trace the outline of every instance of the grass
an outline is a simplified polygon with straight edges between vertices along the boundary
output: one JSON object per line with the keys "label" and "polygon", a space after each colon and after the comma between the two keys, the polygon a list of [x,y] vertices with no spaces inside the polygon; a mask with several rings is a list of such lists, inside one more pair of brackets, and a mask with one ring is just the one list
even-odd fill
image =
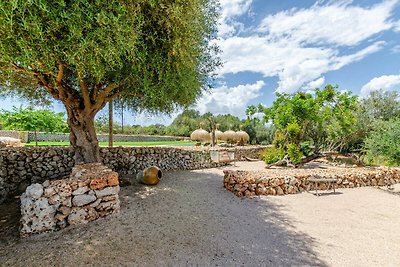
{"label": "grass", "polygon": [[[167,145],[186,146],[192,146],[196,143],[195,142],[187,141],[152,141],[148,142],[113,142],[113,146],[162,146]],[[38,146],[70,146],[69,142],[38,142]],[[108,142],[99,142],[100,147],[101,146],[106,147],[108,146]],[[26,146],[35,146],[35,142],[29,142],[31,143],[26,143]]]}

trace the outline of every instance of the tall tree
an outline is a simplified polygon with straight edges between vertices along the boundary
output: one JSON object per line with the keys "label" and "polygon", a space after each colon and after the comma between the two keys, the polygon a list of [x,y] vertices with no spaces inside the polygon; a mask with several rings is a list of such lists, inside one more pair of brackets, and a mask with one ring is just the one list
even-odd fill
{"label": "tall tree", "polygon": [[217,15],[216,4],[211,0],[139,0],[91,1],[87,0],[65,1],[36,0],[36,1],[12,0],[0,2],[0,35],[2,39],[0,46],[0,80],[2,88],[1,93],[17,95],[35,100],[57,99],[63,103],[67,111],[71,145],[75,148],[75,163],[100,161],[99,148],[94,126],[94,117],[108,102],[117,97],[127,100],[125,102],[132,110],[143,109],[153,112],[170,112],[178,106],[189,106],[211,82],[210,75],[220,63],[215,54],[219,50],[208,43],[213,37]]}

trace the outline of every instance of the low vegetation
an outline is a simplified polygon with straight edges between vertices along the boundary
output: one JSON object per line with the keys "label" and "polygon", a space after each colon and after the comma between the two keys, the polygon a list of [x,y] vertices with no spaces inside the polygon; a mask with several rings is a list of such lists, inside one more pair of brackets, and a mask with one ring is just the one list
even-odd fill
{"label": "low vegetation", "polygon": [[277,94],[277,98],[273,103],[272,107],[253,106],[248,109],[264,113],[264,122],[269,122],[275,130],[273,141],[274,148],[268,148],[263,154],[264,161],[268,164],[282,164],[284,159],[286,163],[297,165],[308,161],[325,152],[332,152],[356,154],[368,164],[391,165],[400,165],[400,115],[400,95],[396,92],[377,91],[364,98],[359,98],[348,91],[340,91],[338,86],[327,85],[324,89],[316,89],[314,93],[299,92],[294,94]]}

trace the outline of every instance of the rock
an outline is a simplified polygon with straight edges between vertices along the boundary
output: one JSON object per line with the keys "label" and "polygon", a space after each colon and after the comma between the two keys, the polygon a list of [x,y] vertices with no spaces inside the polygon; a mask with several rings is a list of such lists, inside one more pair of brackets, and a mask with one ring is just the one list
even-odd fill
{"label": "rock", "polygon": [[73,206],[79,206],[77,207],[83,206],[95,201],[97,199],[96,196],[92,195],[77,195],[73,197],[72,202]]}
{"label": "rock", "polygon": [[267,194],[270,195],[276,195],[276,190],[274,188],[270,187],[271,188],[267,189],[268,194],[267,192]]}
{"label": "rock", "polygon": [[298,193],[297,192],[297,188],[295,186],[289,185],[287,189],[287,193],[290,194]]}
{"label": "rock", "polygon": [[101,200],[106,202],[107,201],[113,201],[118,199],[118,195],[107,195],[109,196],[104,196]]}
{"label": "rock", "polygon": [[26,197],[33,199],[39,199],[43,194],[43,188],[41,184],[36,183],[27,187],[26,192],[25,190]]}
{"label": "rock", "polygon": [[71,225],[75,225],[85,223],[89,222],[84,218],[87,216],[87,212],[86,211],[82,209],[80,209],[73,211],[68,217],[68,223]]}
{"label": "rock", "polygon": [[58,221],[64,221],[66,217],[67,219],[68,215],[69,214],[58,213],[55,215],[55,219]]}
{"label": "rock", "polygon": [[30,198],[25,192],[21,197],[21,219],[22,227],[20,232],[22,236],[26,236],[35,233],[39,233],[56,229],[56,221],[54,216],[56,212],[55,207],[49,204],[46,198],[34,199]]}
{"label": "rock", "polygon": [[66,182],[68,181],[62,180],[56,180],[51,182],[51,186],[53,186],[58,194],[61,196],[59,197],[67,197],[71,196],[72,192],[71,186]]}
{"label": "rock", "polygon": [[72,212],[70,211],[73,210],[69,207],[65,206],[61,206],[58,210],[60,212],[65,215],[67,215]]}
{"label": "rock", "polygon": [[105,196],[112,195],[117,195],[120,189],[119,186],[116,186],[112,187],[108,187],[101,190],[95,190],[95,193],[98,198],[101,198]]}
{"label": "rock", "polygon": [[66,197],[68,198],[64,198],[61,200],[61,204],[68,207],[72,207],[72,197]]}
{"label": "rock", "polygon": [[57,194],[55,195],[51,195],[53,196],[48,197],[49,204],[54,205],[56,205],[60,203],[60,199],[61,200],[59,195]]}
{"label": "rock", "polygon": [[284,192],[281,187],[278,186],[276,189],[276,194],[279,195],[284,195]]}
{"label": "rock", "polygon": [[257,188],[255,192],[256,192],[256,195],[266,195],[267,190],[266,189],[265,187],[260,187],[262,188]]}
{"label": "rock", "polygon": [[108,186],[115,186],[119,185],[118,174],[115,172],[110,171],[108,172],[102,173],[102,177],[96,178],[91,180],[90,184],[90,188],[94,190],[99,190],[104,188]]}
{"label": "rock", "polygon": [[57,193],[55,189],[52,187],[48,187],[44,189],[44,197],[49,198],[51,196],[55,195]]}
{"label": "rock", "polygon": [[87,208],[87,214],[85,218],[87,221],[91,221],[96,220],[99,216],[98,212],[93,208],[89,208],[88,210]]}
{"label": "rock", "polygon": [[100,211],[108,211],[112,210],[119,209],[119,200],[114,200],[116,201],[112,201],[102,202],[98,205],[96,209]]}
{"label": "rock", "polygon": [[100,198],[99,198],[94,202],[89,204],[88,207],[95,208],[101,203],[102,199]]}
{"label": "rock", "polygon": [[83,186],[85,187],[80,187],[76,189],[76,190],[72,192],[72,195],[80,195],[86,193],[88,190],[89,192],[89,187],[87,186]]}

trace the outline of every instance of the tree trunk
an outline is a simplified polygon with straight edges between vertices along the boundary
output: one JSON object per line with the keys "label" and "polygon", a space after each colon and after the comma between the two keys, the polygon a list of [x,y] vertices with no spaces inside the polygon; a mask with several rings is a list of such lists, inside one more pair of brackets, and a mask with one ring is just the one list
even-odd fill
{"label": "tree trunk", "polygon": [[35,145],[38,146],[37,136],[37,132],[35,128],[34,134],[35,138]]}
{"label": "tree trunk", "polygon": [[109,105],[109,147],[113,147],[113,102],[112,100],[108,103]]}
{"label": "tree trunk", "polygon": [[121,133],[124,134],[124,103],[122,99],[121,104]]}
{"label": "tree trunk", "polygon": [[95,131],[94,122],[94,118],[97,112],[98,111],[91,111],[89,114],[85,109],[80,109],[75,106],[71,107],[66,105],[67,112],[68,116],[67,122],[70,129],[70,142],[75,151],[75,157],[74,155],[75,164],[101,162],[99,147],[97,136]]}

